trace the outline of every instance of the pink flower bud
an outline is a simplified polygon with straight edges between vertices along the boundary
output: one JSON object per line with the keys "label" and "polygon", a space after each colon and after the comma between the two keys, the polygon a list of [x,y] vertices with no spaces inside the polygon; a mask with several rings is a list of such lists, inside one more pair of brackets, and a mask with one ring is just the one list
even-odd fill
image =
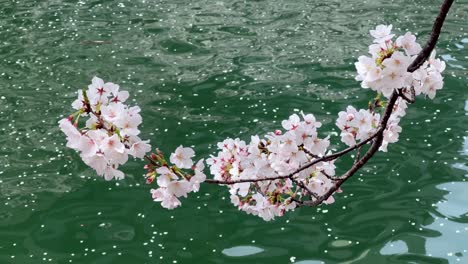
{"label": "pink flower bud", "polygon": [[146,184],[151,184],[154,180],[156,178],[152,177],[148,177],[146,180]]}
{"label": "pink flower bud", "polygon": [[156,152],[159,154],[157,155],[163,156],[163,152],[158,148],[157,147]]}
{"label": "pink flower bud", "polygon": [[277,135],[281,135],[282,133],[282,131],[280,130],[275,130],[274,134]]}

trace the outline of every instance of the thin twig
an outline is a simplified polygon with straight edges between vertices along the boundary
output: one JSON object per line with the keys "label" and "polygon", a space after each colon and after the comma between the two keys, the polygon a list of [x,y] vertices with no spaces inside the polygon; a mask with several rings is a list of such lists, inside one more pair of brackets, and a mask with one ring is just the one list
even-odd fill
{"label": "thin twig", "polygon": [[306,186],[305,187],[304,183],[295,179],[291,179],[294,183],[303,189],[306,190],[307,193],[311,196],[312,196],[317,199],[318,198],[317,194],[316,194]]}
{"label": "thin twig", "polygon": [[291,200],[299,204],[300,205],[304,204],[303,203],[303,201],[298,200],[295,198],[291,196]]}
{"label": "thin twig", "polygon": [[318,158],[320,157],[312,153],[308,150],[302,146],[302,149],[304,152],[305,153],[312,157],[313,158]]}
{"label": "thin twig", "polygon": [[354,163],[356,163],[360,158],[361,154],[362,146],[358,148],[356,153],[356,157]]}
{"label": "thin twig", "polygon": [[411,104],[415,103],[415,91],[413,86],[411,86],[410,89],[411,94],[411,98],[408,98],[405,93],[404,90],[400,89],[398,91],[398,95],[402,98],[408,103]]}
{"label": "thin twig", "polygon": [[321,170],[320,173],[322,173],[324,176],[333,181],[336,181],[341,179],[341,177],[338,177],[332,176],[328,174],[323,170]]}
{"label": "thin twig", "polygon": [[159,165],[155,162],[153,161],[155,160],[151,159],[152,158],[147,155],[144,155],[144,158],[148,160],[152,165],[156,166]]}

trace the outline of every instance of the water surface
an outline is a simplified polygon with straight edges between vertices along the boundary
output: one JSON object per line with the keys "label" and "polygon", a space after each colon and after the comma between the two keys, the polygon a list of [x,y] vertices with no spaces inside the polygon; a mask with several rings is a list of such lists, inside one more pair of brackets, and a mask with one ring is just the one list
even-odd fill
{"label": "water surface", "polygon": [[353,64],[359,55],[365,54],[370,40],[368,30],[379,23],[393,24],[397,33],[412,31],[425,40],[441,1],[366,0],[342,1],[274,0],[270,1],[182,0],[158,1],[141,0],[21,1],[0,0],[0,263],[290,263],[468,263],[468,199],[466,195],[468,170],[467,80],[468,54],[468,1],[456,1],[447,19],[437,50],[446,62],[445,87],[434,100],[419,98],[402,122],[403,130],[399,144],[390,145],[388,153],[381,153],[345,185],[335,204],[316,208],[303,208],[269,223],[240,212],[230,205],[227,191],[222,187],[204,186],[200,193],[191,195],[178,210],[168,211],[151,201],[148,186],[144,184],[142,162],[132,160],[124,168],[128,178],[118,182],[105,182],[84,165],[74,151],[64,148],[65,139],[57,127],[57,120],[70,113],[76,90],[85,87],[95,75],[120,84],[143,109],[142,135],[167,153],[181,144],[195,147],[202,158],[214,151],[217,142],[227,137],[239,137],[247,141],[252,134],[261,134],[278,128],[280,121],[299,109],[313,113],[324,123],[323,136],[337,131],[333,125],[337,113],[349,104],[364,108],[373,93],[358,87]]}

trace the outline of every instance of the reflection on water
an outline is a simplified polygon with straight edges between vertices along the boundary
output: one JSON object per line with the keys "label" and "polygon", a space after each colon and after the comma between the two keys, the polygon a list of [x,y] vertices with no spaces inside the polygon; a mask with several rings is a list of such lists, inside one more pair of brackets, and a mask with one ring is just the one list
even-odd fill
{"label": "reflection on water", "polygon": [[466,204],[468,200],[467,195],[468,186],[468,182],[451,182],[449,183],[441,184],[436,187],[440,189],[448,192],[448,194],[444,197],[444,201],[437,203],[436,207],[439,213],[451,219],[461,218],[467,216],[468,210]]}
{"label": "reflection on water", "polygon": [[[468,208],[467,204],[468,200],[467,192],[468,188],[468,182],[464,181],[454,181],[437,185],[437,188],[447,192],[443,200],[439,201],[435,206],[436,210],[440,215],[433,215],[434,221],[425,228],[438,231],[438,236],[427,238],[426,245],[427,254],[433,256],[447,259],[452,262],[468,263]],[[460,154],[468,156],[468,137],[465,136]],[[453,168],[468,171],[468,166],[464,163],[457,162],[452,165]],[[468,112],[468,99],[465,103],[464,110]]]}
{"label": "reflection on water", "polygon": [[[465,136],[464,139],[464,141],[462,153],[463,155],[467,155],[468,157],[468,136]],[[467,106],[466,105],[465,110],[467,110],[468,112],[468,107],[467,109],[468,103]]]}
{"label": "reflection on water", "polygon": [[408,253],[408,247],[404,241],[392,241],[394,242],[390,242],[383,247],[380,251],[380,254],[384,255],[403,254]]}
{"label": "reflection on water", "polygon": [[223,250],[222,253],[227,256],[234,257],[239,257],[252,255],[257,254],[264,251],[262,248],[251,246],[235,246],[237,247],[228,248]]}
{"label": "reflection on water", "polygon": [[[465,176],[468,176],[468,171],[468,167],[466,163],[457,162],[452,165],[452,166],[457,169],[466,171],[467,173]],[[463,139],[464,139],[463,144],[462,151],[461,149],[460,154],[467,156],[468,156],[468,136],[464,136]],[[465,100],[465,105],[464,109],[467,113],[467,117],[468,115],[468,99],[466,102]]]}
{"label": "reflection on water", "polygon": [[435,230],[439,233],[437,237],[429,237],[426,241],[426,245],[427,255],[447,259],[451,262],[468,263],[468,217],[466,216],[458,219],[458,221],[451,220],[434,216],[435,220],[432,224],[425,227],[429,229]]}
{"label": "reflection on water", "polygon": [[296,264],[322,264],[325,262],[313,260],[303,260],[294,262]]}
{"label": "reflection on water", "polygon": [[449,66],[461,69],[466,69],[463,66],[457,63],[457,59],[453,57],[449,54],[442,54],[441,56],[444,61],[446,61],[446,62]]}

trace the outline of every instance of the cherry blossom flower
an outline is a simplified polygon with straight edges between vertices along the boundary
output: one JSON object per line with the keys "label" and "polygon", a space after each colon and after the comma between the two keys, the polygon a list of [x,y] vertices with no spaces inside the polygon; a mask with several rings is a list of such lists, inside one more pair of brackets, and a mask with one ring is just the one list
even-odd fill
{"label": "cherry blossom flower", "polygon": [[129,154],[136,158],[144,158],[145,154],[151,150],[151,145],[149,144],[149,140],[143,141],[138,138],[138,140],[133,140],[134,143],[133,143],[128,151],[128,155]]}
{"label": "cherry blossom flower", "polygon": [[151,189],[151,192],[153,200],[157,202],[161,202],[161,206],[167,209],[173,209],[179,207],[181,204],[180,200],[172,194],[165,188],[160,188],[156,189]]}
{"label": "cherry blossom flower", "polygon": [[166,187],[169,193],[170,193],[177,197],[181,197],[182,196],[187,197],[187,194],[190,190],[190,183],[187,181],[171,181]]}
{"label": "cherry blossom flower", "polygon": [[403,48],[405,51],[407,55],[412,56],[418,54],[421,50],[422,49],[420,45],[421,44],[416,43],[416,36],[412,34],[410,33],[412,32],[408,32],[403,35],[404,36],[399,36],[396,41],[396,45]]}
{"label": "cherry blossom flower", "polygon": [[81,149],[80,148],[80,143],[82,135],[81,134],[77,129],[71,122],[71,121],[67,119],[63,119],[59,121],[59,126],[62,131],[66,135],[67,139],[67,147],[77,150]]}
{"label": "cherry blossom flower", "polygon": [[201,160],[199,160],[193,169],[195,174],[191,177],[189,183],[190,181],[191,186],[190,187],[193,192],[198,192],[200,187],[200,184],[204,182],[206,180],[206,176],[203,172],[205,168],[204,161],[202,158]]}
{"label": "cherry blossom flower", "polygon": [[387,41],[393,38],[394,34],[391,34],[392,26],[393,25],[387,25],[389,26],[383,25],[378,25],[374,30],[370,30],[370,34],[375,38],[374,42],[379,43]]}
{"label": "cherry blossom flower", "polygon": [[298,115],[296,114],[294,114],[290,116],[288,120],[283,120],[281,124],[282,124],[283,128],[287,130],[294,130],[299,125],[300,121],[300,119]]}
{"label": "cherry blossom flower", "polygon": [[190,159],[194,156],[194,152],[192,148],[184,148],[181,144],[170,157],[170,161],[180,168],[184,168],[187,169],[192,167],[193,163],[192,159]]}

